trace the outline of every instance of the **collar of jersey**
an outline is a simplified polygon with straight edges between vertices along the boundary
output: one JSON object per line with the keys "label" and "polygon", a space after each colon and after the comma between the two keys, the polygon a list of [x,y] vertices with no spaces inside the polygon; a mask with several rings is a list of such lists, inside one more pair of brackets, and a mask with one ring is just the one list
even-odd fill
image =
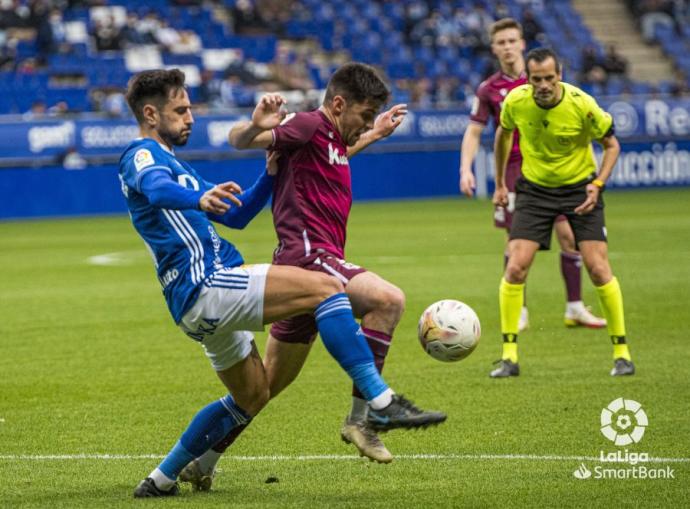
{"label": "collar of jersey", "polygon": [[145,140],[149,140],[153,141],[159,145],[163,150],[174,156],[175,155],[173,150],[151,138],[148,138],[138,137],[134,139],[136,140],[134,141]]}

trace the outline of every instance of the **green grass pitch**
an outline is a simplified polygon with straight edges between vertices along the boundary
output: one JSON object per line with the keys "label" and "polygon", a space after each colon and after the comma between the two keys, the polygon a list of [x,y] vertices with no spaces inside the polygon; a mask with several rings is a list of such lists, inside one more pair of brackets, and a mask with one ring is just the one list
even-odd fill
{"label": "green grass pitch", "polygon": [[[522,377],[506,380],[489,380],[490,363],[500,357],[497,293],[502,264],[503,234],[492,227],[490,202],[454,199],[355,204],[351,217],[348,257],[400,286],[407,294],[407,309],[400,324],[384,372],[390,385],[424,407],[446,410],[450,417],[444,425],[421,432],[391,432],[383,438],[397,458],[391,465],[377,465],[361,459],[339,439],[339,429],[350,403],[350,383],[318,342],[299,379],[265,409],[220,463],[221,470],[211,494],[194,494],[185,487],[178,500],[132,501],[132,488],[158,463],[199,408],[224,393],[199,346],[178,331],[169,317],[147,253],[125,216],[0,223],[0,507],[382,507],[687,507],[690,499],[690,364],[688,328],[690,293],[690,191],[684,190],[606,193],[612,267],[623,288],[630,347],[639,373],[623,380],[610,377],[611,345],[604,331],[566,330],[563,325],[564,297],[556,250],[538,255],[528,283],[531,329],[519,337]],[[576,479],[572,474],[582,463],[592,472],[596,466],[630,468],[628,464],[601,464],[592,458],[619,450],[600,433],[600,410],[619,396],[641,402],[650,420],[645,436],[628,451],[686,461],[645,463],[648,468],[672,467],[675,479]],[[453,364],[439,363],[423,353],[416,338],[416,321],[427,304],[442,298],[462,299],[476,310],[484,327],[480,346],[467,360]],[[237,244],[249,262],[268,262],[276,240],[266,211],[243,232],[222,231]],[[595,293],[585,274],[583,282],[585,301],[598,310]],[[256,337],[263,352],[265,333]]]}

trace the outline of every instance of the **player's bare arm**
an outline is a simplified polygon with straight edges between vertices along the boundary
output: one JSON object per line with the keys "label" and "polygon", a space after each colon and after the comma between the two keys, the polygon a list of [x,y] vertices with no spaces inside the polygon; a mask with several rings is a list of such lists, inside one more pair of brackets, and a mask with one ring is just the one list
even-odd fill
{"label": "player's bare arm", "polygon": [[277,175],[278,169],[278,160],[280,156],[280,153],[276,151],[267,151],[266,156],[266,171],[268,175],[273,176]]}
{"label": "player's bare arm", "polygon": [[477,122],[470,122],[463,136],[461,147],[460,178],[460,191],[468,197],[472,197],[476,187],[476,183],[474,175],[472,171],[472,164],[478,151],[480,144],[481,135],[485,126]]}
{"label": "player's bare arm", "polygon": [[505,181],[505,171],[513,141],[513,130],[504,129],[502,126],[498,126],[495,134],[494,145],[495,170],[496,174],[495,177],[496,187],[493,198],[493,203],[497,205],[508,206],[508,192]]}
{"label": "player's bare arm", "polygon": [[210,189],[203,194],[199,201],[199,208],[206,212],[221,215],[228,211],[231,205],[222,200],[224,199],[229,200],[237,206],[242,206],[242,202],[234,195],[243,192],[240,186],[234,182],[230,181],[225,183],[219,184]]}
{"label": "player's bare arm", "polygon": [[407,104],[397,104],[385,112],[381,113],[375,120],[373,128],[361,135],[355,145],[348,147],[347,157],[351,157],[358,153],[369,145],[381,139],[391,135],[403,121],[408,111]]}
{"label": "player's bare arm", "polygon": [[272,144],[273,140],[271,130],[279,125],[287,115],[287,111],[283,107],[287,102],[285,98],[278,94],[265,94],[261,98],[253,111],[251,121],[238,122],[231,130],[229,134],[229,141],[230,145],[238,149],[263,148],[267,148]]}
{"label": "player's bare arm", "polygon": [[575,208],[575,212],[580,215],[586,214],[592,211],[596,205],[600,193],[602,189],[609,177],[620,153],[620,146],[618,140],[613,134],[597,141],[603,146],[604,150],[600,169],[594,181],[587,185],[587,198],[581,205]]}

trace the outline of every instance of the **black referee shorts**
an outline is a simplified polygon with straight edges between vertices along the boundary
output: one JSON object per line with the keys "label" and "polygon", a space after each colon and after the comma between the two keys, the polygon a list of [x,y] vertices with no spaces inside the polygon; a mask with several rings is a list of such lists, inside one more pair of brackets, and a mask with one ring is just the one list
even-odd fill
{"label": "black referee shorts", "polygon": [[549,250],[552,232],[555,218],[561,214],[566,216],[575,236],[576,243],[589,240],[602,241],[607,242],[604,215],[604,205],[601,192],[594,210],[584,215],[575,214],[574,209],[586,200],[586,187],[592,180],[594,176],[574,184],[553,188],[544,187],[531,182],[520,176],[516,184],[516,201],[510,234],[510,239],[527,239],[539,243],[541,250]]}

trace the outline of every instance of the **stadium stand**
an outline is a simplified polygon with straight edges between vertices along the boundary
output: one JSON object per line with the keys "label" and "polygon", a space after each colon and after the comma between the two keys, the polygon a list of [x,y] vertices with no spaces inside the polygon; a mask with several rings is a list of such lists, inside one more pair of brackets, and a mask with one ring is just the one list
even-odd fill
{"label": "stadium stand", "polygon": [[[649,84],[627,80],[625,67],[611,80],[607,71],[601,80],[590,70],[582,48],[603,68],[607,51],[593,36],[569,0],[532,1],[442,0],[367,1],[297,0],[150,1],[143,3],[132,0],[42,1],[5,2],[0,11],[0,114],[49,114],[99,112],[114,117],[127,113],[122,98],[123,85],[134,72],[153,67],[180,67],[186,72],[192,98],[213,110],[252,106],[259,91],[322,89],[330,73],[344,60],[355,59],[378,65],[391,80],[395,101],[405,101],[416,107],[467,106],[478,83],[494,69],[485,29],[495,18],[510,15],[522,21],[529,46],[550,45],[564,58],[566,80],[578,80],[584,88],[598,95],[631,92],[687,93],[690,31],[683,19],[667,14],[641,22],[676,63],[678,75],[654,88]],[[642,18],[650,13],[641,11],[640,2],[630,2],[632,10]]]}

